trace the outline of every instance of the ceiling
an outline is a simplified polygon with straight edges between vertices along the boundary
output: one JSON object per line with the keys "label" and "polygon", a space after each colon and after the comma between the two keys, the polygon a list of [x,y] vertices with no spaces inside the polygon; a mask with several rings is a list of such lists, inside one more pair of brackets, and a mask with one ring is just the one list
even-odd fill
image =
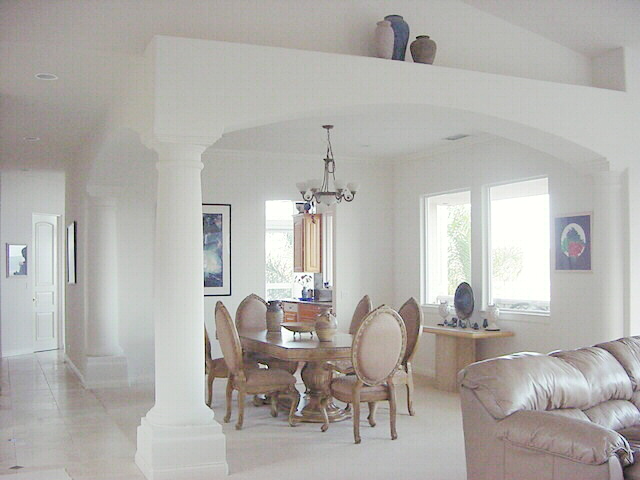
{"label": "ceiling", "polygon": [[[242,42],[249,38],[263,44],[288,45],[286,36],[271,35],[275,28],[294,28],[276,8],[312,8],[313,3],[302,7],[293,0],[272,2],[212,0],[0,0],[0,167],[61,167],[100,125],[110,104],[127,83],[127,73],[133,63],[139,62],[145,47],[153,36],[159,34]],[[324,137],[320,125],[328,119],[337,124],[334,133],[336,155],[380,157],[403,155],[438,145],[444,136],[463,132],[470,127],[440,118],[436,123],[430,115],[417,113],[405,119],[367,118],[361,115],[336,119],[317,118],[257,128],[249,132],[235,132],[224,137],[216,147],[299,153],[324,153]],[[463,0],[468,4],[585,53],[591,53],[615,46],[635,43],[640,40],[640,0]],[[350,35],[349,26],[335,21],[327,8],[313,7],[319,27],[335,24]],[[372,14],[369,4],[388,9],[384,0],[361,0],[353,4],[358,12]],[[264,20],[265,30],[257,32],[247,14],[248,3],[254,16]],[[48,71],[59,76],[57,81],[38,81],[33,75]],[[24,137],[40,137],[38,142],[27,142]],[[370,24],[365,17],[364,29]]]}
{"label": "ceiling", "polygon": [[360,108],[356,114],[330,115],[302,119],[271,124],[245,130],[235,131],[225,135],[211,148],[215,149],[238,150],[290,154],[312,154],[324,159],[327,146],[327,134],[321,125],[332,124],[331,139],[334,155],[337,161],[342,157],[382,159],[408,156],[418,152],[450,145],[454,142],[444,137],[459,134],[470,135],[469,140],[485,135],[452,113],[434,109],[430,110],[420,107],[402,106],[402,114],[389,115],[389,108]]}
{"label": "ceiling", "polygon": [[635,0],[461,0],[472,6],[554,41],[571,49],[589,56],[595,56],[607,50],[623,46],[640,45],[640,0]]}

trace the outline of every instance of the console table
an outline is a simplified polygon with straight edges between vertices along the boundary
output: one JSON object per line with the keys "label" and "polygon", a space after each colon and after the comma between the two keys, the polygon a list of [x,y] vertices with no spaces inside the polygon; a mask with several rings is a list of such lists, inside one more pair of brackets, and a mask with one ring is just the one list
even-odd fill
{"label": "console table", "polygon": [[435,363],[436,379],[436,388],[451,392],[457,392],[457,373],[466,366],[477,361],[476,354],[476,340],[510,337],[515,333],[508,331],[491,331],[466,329],[438,326],[423,326],[423,332],[436,334],[436,359]]}

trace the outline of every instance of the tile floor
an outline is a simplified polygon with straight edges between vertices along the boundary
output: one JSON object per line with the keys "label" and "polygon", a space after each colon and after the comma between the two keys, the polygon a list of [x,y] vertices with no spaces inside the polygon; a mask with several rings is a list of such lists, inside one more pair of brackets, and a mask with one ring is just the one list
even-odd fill
{"label": "tile floor", "polygon": [[[465,479],[464,449],[458,396],[437,391],[425,382],[419,382],[416,398],[417,417],[409,417],[406,412],[404,392],[399,395],[398,441],[389,440],[387,406],[380,405],[377,428],[370,428],[364,418],[361,429],[362,445],[353,445],[351,421],[332,424],[327,433],[321,433],[317,424],[304,424],[290,429],[283,414],[275,419],[270,417],[267,407],[254,407],[247,402],[244,429],[236,432],[232,423],[224,425],[227,444],[227,456],[231,477],[237,479],[357,479],[361,478],[402,480],[419,478],[458,480]],[[153,387],[148,385],[125,388],[86,390],[66,367],[59,352],[47,352],[3,359],[0,366],[0,476],[64,468],[74,480],[139,480],[144,478],[134,464],[136,429],[141,418],[153,404]],[[215,380],[214,409],[217,420],[224,416],[224,381]]]}

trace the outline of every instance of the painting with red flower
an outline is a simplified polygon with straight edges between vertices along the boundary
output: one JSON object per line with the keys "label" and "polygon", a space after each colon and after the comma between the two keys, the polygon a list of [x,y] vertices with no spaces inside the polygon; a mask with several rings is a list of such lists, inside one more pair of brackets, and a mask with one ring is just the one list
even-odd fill
{"label": "painting with red flower", "polygon": [[555,250],[556,270],[565,271],[591,271],[591,214],[577,214],[577,215],[558,217],[555,220]]}

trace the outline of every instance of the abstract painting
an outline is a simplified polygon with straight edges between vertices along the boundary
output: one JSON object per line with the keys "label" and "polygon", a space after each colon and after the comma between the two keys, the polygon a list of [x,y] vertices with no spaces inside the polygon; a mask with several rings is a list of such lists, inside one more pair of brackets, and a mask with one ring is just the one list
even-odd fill
{"label": "abstract painting", "polygon": [[67,226],[67,241],[66,245],[67,249],[67,284],[77,284],[76,273],[76,222],[74,221]]}
{"label": "abstract painting", "polygon": [[560,217],[555,218],[555,235],[554,239],[555,247],[555,268],[559,271],[591,271],[591,251],[592,247],[591,234],[591,213],[586,213]]}
{"label": "abstract painting", "polygon": [[231,204],[203,204],[203,243],[204,265],[204,296],[231,296]]}

